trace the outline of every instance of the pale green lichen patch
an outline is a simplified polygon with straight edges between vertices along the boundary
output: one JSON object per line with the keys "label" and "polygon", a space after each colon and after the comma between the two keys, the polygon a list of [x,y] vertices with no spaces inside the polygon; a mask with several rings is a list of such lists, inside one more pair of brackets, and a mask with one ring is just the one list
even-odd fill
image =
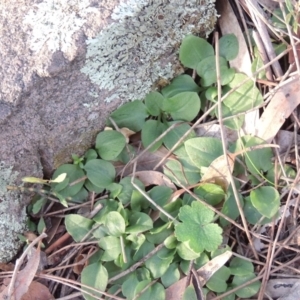
{"label": "pale green lichen patch", "polygon": [[160,78],[171,79],[176,72],[176,55],[180,44],[184,36],[191,33],[200,33],[203,37],[211,32],[216,20],[216,12],[214,6],[214,0],[179,0],[175,1],[149,0],[129,0],[121,2],[114,10],[111,17],[115,22],[105,28],[94,38],[87,41],[87,53],[86,64],[80,71],[88,75],[92,82],[97,84],[100,88],[112,92],[105,100],[107,102],[119,99],[126,101],[143,98]]}
{"label": "pale green lichen patch", "polygon": [[26,217],[27,219],[25,208],[21,208],[20,202],[21,198],[19,193],[14,191],[7,191],[7,185],[12,185],[16,179],[19,173],[13,171],[11,167],[5,166],[4,162],[0,162],[0,230],[1,234],[0,247],[0,262],[6,262],[12,259],[19,249],[22,242],[19,240],[17,235],[21,233],[22,234],[26,227]]}
{"label": "pale green lichen patch", "polygon": [[[30,49],[38,54],[45,46],[52,53],[58,50],[63,52],[68,59],[71,60],[75,57],[77,49],[73,35],[90,19],[95,19],[95,24],[100,16],[100,11],[95,7],[93,7],[90,0],[45,0],[33,6],[33,7],[24,18],[24,24],[31,27]],[[88,35],[88,31],[84,32]]]}

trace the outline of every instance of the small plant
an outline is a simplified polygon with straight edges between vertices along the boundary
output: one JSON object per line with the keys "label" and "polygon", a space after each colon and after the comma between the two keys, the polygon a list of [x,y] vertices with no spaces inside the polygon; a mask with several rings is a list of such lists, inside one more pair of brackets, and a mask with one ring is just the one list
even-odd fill
{"label": "small plant", "polygon": [[[229,157],[232,169],[228,170],[221,140],[211,137],[198,137],[191,125],[208,106],[216,106],[210,113],[211,118],[218,116],[216,55],[213,47],[206,40],[190,35],[184,39],[180,48],[180,58],[183,66],[196,70],[197,80],[187,74],[179,76],[159,92],[150,92],[143,101],[135,101],[125,104],[111,114],[107,122],[108,129],[98,134],[94,149],[88,150],[83,157],[73,156],[74,163],[62,165],[54,172],[52,181],[47,182],[47,193],[55,197],[66,207],[71,203],[81,203],[87,199],[89,193],[100,194],[104,197],[95,199],[95,206],[99,205],[103,208],[91,218],[74,213],[65,216],[66,229],[76,242],[95,241],[99,247],[81,273],[81,283],[99,290],[93,296],[82,294],[88,300],[101,298],[104,292],[126,299],[165,299],[166,289],[171,288],[184,274],[188,274],[191,261],[197,270],[230,247],[222,248],[222,230],[241,215],[237,202],[239,202],[247,221],[251,224],[266,224],[279,213],[279,192],[273,187],[274,173],[273,154],[269,147],[263,147],[264,141],[255,137],[245,136],[228,145]],[[225,35],[220,40],[220,66],[222,95],[239,85],[222,103],[224,125],[237,131],[242,125],[244,120],[243,113],[262,104],[263,98],[255,83],[228,66],[228,60],[234,59],[238,52],[238,43],[234,35]],[[159,176],[172,183],[163,185],[139,179],[134,171],[122,177],[122,172],[117,170],[116,161],[128,168],[140,158],[139,148],[128,142],[129,136],[141,131],[141,140],[144,151],[155,154],[163,147],[172,153],[172,157],[167,157]],[[205,281],[205,292],[212,291],[218,295],[234,289],[256,277],[253,264],[246,260],[236,257]],[[242,174],[247,177],[251,191],[237,194],[239,199],[235,197],[230,180],[232,173],[236,176]],[[222,299],[248,298],[256,294],[261,284],[257,281],[235,291]],[[42,194],[31,206],[31,211],[37,213],[46,202],[48,194]],[[185,290],[184,299],[194,299],[195,291],[191,286]],[[239,184],[235,183],[239,192]]]}

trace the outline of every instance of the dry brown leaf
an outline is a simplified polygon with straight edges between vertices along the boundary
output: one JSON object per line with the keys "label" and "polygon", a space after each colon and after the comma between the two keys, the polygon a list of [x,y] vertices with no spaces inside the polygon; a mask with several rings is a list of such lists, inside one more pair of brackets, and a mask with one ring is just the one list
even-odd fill
{"label": "dry brown leaf", "polygon": [[[167,155],[168,151],[165,147],[162,146],[156,151],[154,153],[147,151],[142,155],[138,158],[136,165],[136,171],[153,170],[155,166],[159,163],[161,159]],[[117,162],[113,164],[116,169],[117,174],[120,174],[125,166],[122,162]],[[130,164],[130,165],[126,167],[122,175],[122,177],[127,176],[133,172],[133,164]],[[140,154],[144,149],[142,146],[140,149],[138,147],[134,147],[136,154],[136,156]],[[171,155],[168,159],[175,159],[175,156]],[[162,166],[156,170],[158,171],[162,171]],[[165,163],[168,161],[167,159]]]}
{"label": "dry brown leaf", "polygon": [[76,264],[73,268],[73,272],[78,275],[81,274],[81,273],[83,269],[86,265],[87,264],[87,260],[85,260],[82,264],[82,262],[86,257],[88,255],[82,254],[80,254],[76,256],[75,260],[75,264]]}
{"label": "dry brown leaf", "polygon": [[[236,154],[228,153],[227,154],[227,160],[225,154],[215,159],[210,165],[201,179],[201,182],[205,182],[214,183],[222,187],[224,191],[227,191],[228,185],[229,187],[231,175],[233,170],[236,156]],[[228,159],[228,165],[227,162]]]}
{"label": "dry brown leaf", "polygon": [[0,270],[4,272],[6,272],[13,271],[14,269],[14,264],[10,263],[0,263]]}
{"label": "dry brown leaf", "polygon": [[21,299],[22,300],[51,300],[55,299],[51,294],[48,288],[44,285],[38,282],[34,281],[30,284],[30,285],[28,290],[26,294],[25,293]]}
{"label": "dry brown leaf", "polygon": [[259,137],[268,142],[270,142],[276,135],[286,120],[300,103],[300,91],[299,76],[292,79],[277,91],[269,104],[263,113],[259,121],[256,125],[255,130],[255,136]]}
{"label": "dry brown leaf", "polygon": [[[204,286],[214,273],[220,269],[231,257],[233,252],[227,251],[222,254],[214,258],[202,267],[196,271],[199,276],[199,279],[202,287],[203,286]],[[185,290],[186,282],[186,277],[184,277],[177,282],[166,289],[166,300],[177,300],[182,299],[182,296]]]}
{"label": "dry brown leaf", "polygon": [[[135,175],[135,178],[141,181],[145,186],[146,187],[152,185],[166,186],[171,188],[174,191],[176,191],[176,187],[168,177],[162,173],[157,171],[139,171],[134,174]],[[131,177],[133,174],[129,175]]]}
{"label": "dry brown leaf", "polygon": [[[40,249],[38,249],[32,248],[32,252],[28,260],[26,265],[17,275],[14,285],[13,295],[15,300],[21,300],[23,295],[27,292],[30,285],[35,275],[39,265],[40,261]],[[9,286],[9,284],[5,289],[0,295],[0,299],[5,299],[6,296],[8,292]]]}

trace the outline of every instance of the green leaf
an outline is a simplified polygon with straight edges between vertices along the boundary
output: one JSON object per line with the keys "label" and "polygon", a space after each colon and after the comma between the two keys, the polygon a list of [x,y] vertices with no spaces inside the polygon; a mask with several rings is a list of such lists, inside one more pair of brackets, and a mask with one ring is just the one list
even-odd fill
{"label": "green leaf", "polygon": [[[249,298],[256,294],[259,291],[261,284],[259,281],[257,281],[239,290],[238,289],[235,293],[238,297],[243,298]],[[234,276],[232,283],[233,288],[238,287],[247,282],[257,277],[256,276],[255,274],[246,274],[248,275],[240,276]]]}
{"label": "green leaf", "polygon": [[[170,214],[172,217],[177,218],[177,216],[179,212],[179,210],[182,205],[182,200],[179,198],[174,201],[165,205],[163,208],[166,212]],[[159,215],[160,219],[167,223],[168,222],[170,221],[168,217],[166,216],[161,212]]]}
{"label": "green leaf", "polygon": [[[222,214],[223,213],[230,218],[234,220],[236,220],[239,216],[240,215],[235,198],[233,194],[232,195],[231,193],[225,201],[221,210]],[[231,223],[228,221],[221,217],[220,219],[220,223],[223,228]],[[244,202],[243,198],[239,193],[239,199],[242,207],[244,206]]]}
{"label": "green leaf", "polygon": [[132,249],[137,250],[141,247],[141,245],[145,242],[146,238],[144,234],[139,234],[139,233],[137,234],[133,233],[135,234],[131,234],[126,237],[126,240],[131,241],[132,243],[131,245]]}
{"label": "green leaf", "polygon": [[180,273],[178,267],[178,263],[172,263],[169,267],[165,273],[161,278],[162,283],[164,286],[166,288],[177,282],[180,278]]}
{"label": "green leaf", "polygon": [[37,214],[41,209],[44,205],[45,204],[47,203],[47,199],[44,197],[42,197],[39,199],[33,204],[32,211],[33,214]]}
{"label": "green leaf", "polygon": [[[200,62],[198,64],[196,68],[197,73],[201,78],[201,85],[205,87],[211,86],[213,84],[217,82],[216,63],[216,57],[214,56],[209,56],[204,59]],[[221,85],[225,85],[232,81],[234,77],[235,72],[234,69],[228,68],[227,62],[223,57],[219,57],[220,76],[221,84]]]}
{"label": "green leaf", "polygon": [[86,162],[92,159],[96,159],[98,156],[97,152],[93,149],[88,149],[90,150],[87,150],[85,154],[84,155],[84,156],[86,160]]}
{"label": "green leaf", "polygon": [[227,288],[227,284],[226,282],[230,276],[230,269],[225,266],[222,266],[219,270],[214,273],[211,278],[207,281],[206,285],[211,291],[222,293],[220,292],[225,292]]}
{"label": "green leaf", "polygon": [[[155,283],[147,288],[139,297],[138,297],[134,299],[141,300],[147,300],[151,299],[160,300],[165,300],[165,290],[163,286],[159,283]],[[137,291],[136,289],[135,293]]]}
{"label": "green leaf", "polygon": [[195,82],[191,76],[189,75],[183,74],[185,75],[180,75],[173,80],[170,84],[163,88],[161,92],[165,98],[169,98],[174,96],[182,92],[194,92],[199,93],[201,89]]}
{"label": "green leaf", "polygon": [[179,57],[182,64],[186,67],[188,67],[192,69],[195,69],[198,63],[205,58],[209,56],[214,55],[214,50],[211,44],[208,43],[205,39],[197,37],[193,35],[189,35],[184,38],[180,47],[179,53]]}
{"label": "green leaf", "polygon": [[[105,267],[101,265],[102,264],[98,262],[96,263],[91,264],[84,268],[81,274],[81,283],[85,285],[89,286],[100,291],[105,291],[107,286],[108,280],[108,273]],[[95,297],[87,295],[84,293],[82,293],[83,297],[87,300],[94,300],[102,298],[103,294],[99,293],[101,292],[96,292],[84,287],[82,287],[82,291],[87,291],[95,295]]]}
{"label": "green leaf", "polygon": [[135,290],[139,282],[137,278],[137,277],[136,273],[133,273],[129,275],[127,279],[123,282],[122,287],[122,292],[126,299],[134,299],[135,294]]}
{"label": "green leaf", "polygon": [[[135,101],[124,104],[116,110],[109,116],[115,121],[119,128],[126,127],[136,132],[140,131],[148,115],[146,106],[139,100],[135,100]],[[113,126],[109,120],[108,119],[107,124],[107,125],[112,127]]]}
{"label": "green leaf", "polygon": [[153,222],[152,220],[147,214],[139,212],[135,212],[131,214],[129,220],[129,225],[126,229],[126,233],[140,233],[149,230],[153,228]]}
{"label": "green leaf", "polygon": [[133,260],[136,262],[140,260],[146,256],[148,254],[155,248],[154,245],[146,240],[139,248],[134,254],[133,256]]}
{"label": "green leaf", "polygon": [[117,201],[109,199],[110,200],[104,200],[100,202],[103,206],[101,210],[94,216],[93,220],[100,224],[104,224],[105,219],[108,213],[113,211],[117,211],[119,207],[119,205]]}
{"label": "green leaf", "polygon": [[199,138],[194,138],[190,139],[184,143],[185,147],[185,148],[190,159],[199,169],[202,167],[208,167],[211,163],[215,159],[223,154],[222,145],[221,141],[219,139],[211,137],[197,137]]}
{"label": "green leaf", "polygon": [[163,110],[168,113],[170,113],[170,114],[173,119],[173,120],[192,121],[198,114],[200,110],[201,102],[201,101],[197,93],[193,92],[182,92],[170,98],[165,98],[163,104]]}
{"label": "green leaf", "polygon": [[200,198],[204,200],[209,204],[213,206],[214,206],[218,204],[224,199],[225,195],[224,190],[219,186],[215,184],[211,183],[205,183],[199,186],[194,189],[194,193]]}
{"label": "green leaf", "polygon": [[175,250],[170,250],[164,247],[160,250],[154,255],[147,260],[146,260],[145,264],[148,269],[149,269],[154,279],[159,278],[167,271],[170,265],[173,260],[175,252]]}
{"label": "green leaf", "polygon": [[[261,175],[262,172],[266,172],[273,168],[272,157],[273,159],[273,153],[271,148],[263,148],[254,150],[253,150],[244,154],[246,164],[248,169],[252,174],[256,174]],[[265,141],[257,137],[250,136],[244,136],[236,142],[234,152],[237,151],[242,150],[249,147],[265,144]]]}
{"label": "green leaf", "polygon": [[200,180],[200,172],[198,168],[184,159],[180,159],[176,160],[169,160],[164,167],[164,174],[170,178],[175,184],[179,184],[175,178],[176,175],[176,177],[181,184],[186,185],[192,185],[198,183]]}
{"label": "green leaf", "polygon": [[[225,106],[228,108],[225,114],[224,109],[223,110],[223,117],[231,116],[239,113],[244,112],[257,106],[263,104],[263,98],[260,92],[256,86],[255,81],[249,80],[243,84],[243,85],[233,92],[229,94],[223,102],[223,106]],[[225,86],[223,88],[222,92],[224,94],[228,92],[233,88],[239,85],[243,81],[248,78],[245,74],[237,73],[234,77],[232,81],[231,81]]]}
{"label": "green leaf", "polygon": [[219,46],[220,50],[219,51],[219,55],[223,57],[228,60],[232,60],[237,57],[239,50],[239,46],[238,41],[235,35],[233,34],[227,34],[223,36],[222,36],[219,41]]}
{"label": "green leaf", "polygon": [[[169,200],[171,195],[172,195],[173,191],[170,187],[164,186],[156,186],[151,189],[151,190],[147,192],[152,200],[154,200],[156,204],[157,204],[162,207],[163,206],[168,203]],[[158,209],[151,204],[150,203],[150,207],[154,210],[156,210]]]}
{"label": "green leaf", "polygon": [[[165,128],[164,124],[157,120],[147,120],[144,124],[142,130],[141,137],[143,145],[146,148],[162,134]],[[163,142],[163,140],[161,139],[155,143],[148,151],[153,152],[160,148]]]}
{"label": "green leaf", "polygon": [[272,219],[266,217],[262,220],[263,215],[259,213],[259,211],[254,207],[250,198],[250,196],[245,198],[244,211],[245,216],[248,222],[253,225],[259,224],[262,225],[272,222]]}
{"label": "green leaf", "polygon": [[[168,123],[171,127],[174,124],[178,123],[178,125],[166,134],[164,138],[163,137],[163,142],[168,149],[171,149],[185,133],[189,130],[190,130],[191,126],[186,123],[179,124],[181,123],[177,122],[170,122]],[[197,137],[196,136],[196,134],[193,129],[183,141],[181,145],[177,146],[173,152],[175,155],[182,156],[186,156],[186,153],[183,142],[191,138]]]}
{"label": "green leaf", "polygon": [[87,199],[89,195],[86,189],[84,188],[82,188],[78,193],[73,196],[72,197],[72,201],[78,203],[83,203]]}
{"label": "green leaf", "polygon": [[198,298],[195,291],[194,287],[191,285],[186,288],[182,297],[182,300],[197,300]]}
{"label": "green leaf", "polygon": [[123,217],[120,213],[115,211],[112,211],[107,214],[105,219],[104,224],[107,228],[109,234],[115,237],[118,237],[125,233],[125,227],[126,227],[124,218]]}
{"label": "green leaf", "polygon": [[251,201],[254,207],[264,216],[268,218],[272,218],[278,211],[280,206],[280,196],[277,190],[274,188],[270,186],[262,186],[262,187],[255,188],[257,189],[251,191],[250,196]]}
{"label": "green leaf", "polygon": [[71,197],[78,193],[81,189],[83,187],[84,181],[85,180],[82,180],[75,184],[71,186],[68,185],[72,183],[79,179],[84,177],[85,175],[84,171],[77,165],[69,164],[65,164],[57,168],[52,177],[53,179],[57,178],[60,174],[66,173],[67,175],[65,179],[62,182],[58,183],[51,183],[51,187],[53,188],[55,192],[59,192],[60,195],[64,198]]}
{"label": "green leaf", "polygon": [[216,103],[217,97],[218,96],[217,87],[213,86],[212,86],[208,88],[207,89],[205,92],[205,97],[209,100],[215,103]]}
{"label": "green leaf", "polygon": [[86,170],[88,179],[95,185],[101,188],[105,188],[109,186],[114,180],[116,173],[114,166],[109,162],[99,159],[92,159],[94,160],[90,160],[85,164],[84,169]]}
{"label": "green leaf", "polygon": [[193,260],[199,257],[200,257],[201,253],[197,252],[196,252],[192,249],[191,248],[188,242],[181,242],[183,243],[179,243],[176,247],[177,252],[180,257],[185,260]]}
{"label": "green leaf", "polygon": [[150,115],[155,116],[159,116],[161,112],[161,110],[163,103],[165,97],[160,93],[158,92],[150,92],[150,93],[146,95],[145,102],[145,104],[147,108]]}
{"label": "green leaf", "polygon": [[222,242],[222,229],[216,224],[211,224],[214,218],[214,212],[199,202],[195,201],[189,206],[186,205],[181,208],[179,213],[179,217],[182,222],[183,223],[175,225],[175,235],[179,241],[183,242],[188,241],[190,248],[196,252],[200,253],[204,251],[212,251],[216,249]]}
{"label": "green leaf", "polygon": [[[137,192],[135,188],[133,186],[131,182],[131,177],[125,177],[119,182],[122,186],[122,190],[120,194],[119,193],[118,198],[122,203],[124,205],[125,205],[130,202],[133,196],[134,192]],[[135,184],[137,184],[143,191],[145,188],[142,182],[136,179],[134,179]]]}
{"label": "green leaf", "polygon": [[65,225],[68,232],[73,238],[76,242],[80,242],[87,234],[92,228],[94,221],[91,220],[76,214],[70,214],[65,217]]}
{"label": "green leaf", "polygon": [[230,265],[230,270],[232,275],[244,276],[245,275],[254,273],[254,267],[252,263],[244,259],[237,257],[235,257],[231,260]]}
{"label": "green leaf", "polygon": [[102,159],[107,160],[112,160],[116,158],[121,153],[124,148],[126,144],[126,140],[124,135],[121,133],[114,130],[107,130],[101,132],[97,135],[96,142],[96,146],[95,146],[98,152]]}
{"label": "green leaf", "polygon": [[37,230],[40,235],[44,230],[46,227],[46,225],[43,217],[41,217],[38,223],[38,225]]}
{"label": "green leaf", "polygon": [[90,180],[86,179],[85,181],[85,185],[86,189],[90,192],[95,192],[96,194],[101,193],[104,191],[104,188],[101,188],[93,184]]}
{"label": "green leaf", "polygon": [[151,232],[146,233],[146,237],[148,241],[154,244],[158,244],[162,243],[173,233],[174,229],[170,225],[169,223],[165,223],[165,224],[154,228],[149,231]]}
{"label": "green leaf", "polygon": [[115,259],[120,255],[121,252],[120,239],[114,236],[107,236],[102,238],[101,238],[99,242],[99,247],[106,251],[105,252],[101,258],[102,261],[111,261]]}

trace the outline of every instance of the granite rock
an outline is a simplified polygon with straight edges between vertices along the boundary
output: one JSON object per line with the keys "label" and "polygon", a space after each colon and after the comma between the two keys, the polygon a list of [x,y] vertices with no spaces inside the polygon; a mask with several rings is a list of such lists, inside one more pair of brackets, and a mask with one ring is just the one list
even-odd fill
{"label": "granite rock", "polygon": [[8,261],[15,255],[20,245],[16,234],[26,231],[26,215],[25,208],[30,198],[15,191],[7,191],[6,185],[19,185],[23,176],[49,177],[54,169],[63,163],[69,161],[72,153],[81,155],[92,145],[97,134],[103,127],[106,119],[110,112],[124,102],[143,98],[148,91],[158,88],[160,80],[169,80],[183,71],[178,61],[178,48],[183,37],[193,32],[205,37],[212,31],[217,18],[213,0],[174,0],[170,1],[156,0],[31,0],[8,1],[4,0],[0,5],[0,171],[0,231],[2,235],[0,242],[0,262]]}

